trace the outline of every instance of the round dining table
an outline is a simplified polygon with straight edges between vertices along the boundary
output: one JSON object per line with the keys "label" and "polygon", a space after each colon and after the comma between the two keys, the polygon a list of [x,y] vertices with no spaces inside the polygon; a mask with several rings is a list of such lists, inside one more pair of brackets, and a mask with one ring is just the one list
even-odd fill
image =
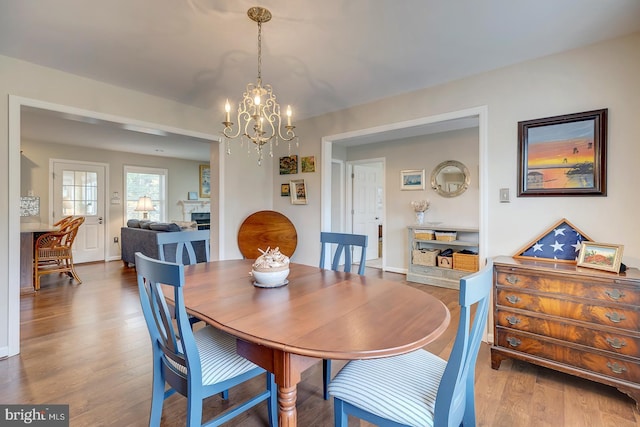
{"label": "round dining table", "polygon": [[286,284],[280,287],[266,288],[256,286],[250,273],[253,259],[216,261],[185,266],[184,301],[188,313],[236,337],[238,353],[275,375],[278,391],[279,426],[296,426],[296,395],[302,372],[320,359],[336,359],[347,360],[377,358],[398,355],[418,349],[433,341],[445,331],[450,321],[450,312],[441,301],[425,292],[402,283],[373,277],[322,269],[317,267],[292,263]]}

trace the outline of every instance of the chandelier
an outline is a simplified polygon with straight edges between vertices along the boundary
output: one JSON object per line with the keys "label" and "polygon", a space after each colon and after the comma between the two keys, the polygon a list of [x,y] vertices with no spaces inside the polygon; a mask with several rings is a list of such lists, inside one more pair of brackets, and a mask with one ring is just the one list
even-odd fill
{"label": "chandelier", "polygon": [[230,154],[229,139],[241,137],[241,145],[246,139],[248,151],[253,146],[258,153],[258,165],[261,165],[263,158],[263,148],[268,142],[269,146],[269,155],[273,158],[273,143],[278,144],[278,140],[288,141],[290,150],[292,140],[298,141],[291,123],[292,110],[288,105],[286,111],[286,125],[283,126],[280,108],[270,84],[263,84],[261,74],[262,53],[261,48],[262,24],[271,20],[272,16],[270,11],[261,7],[251,7],[247,13],[248,17],[258,24],[258,55],[257,82],[248,84],[237,109],[237,128],[234,129],[234,124],[231,120],[231,107],[227,98],[225,105],[225,117],[223,134],[226,139],[227,147],[227,154]]}

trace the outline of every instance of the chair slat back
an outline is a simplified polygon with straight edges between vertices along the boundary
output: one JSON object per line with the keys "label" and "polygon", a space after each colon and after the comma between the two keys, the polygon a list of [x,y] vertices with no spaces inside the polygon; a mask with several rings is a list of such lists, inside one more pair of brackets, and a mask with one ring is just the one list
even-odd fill
{"label": "chair slat back", "polygon": [[[170,261],[187,265],[195,264],[197,259],[194,247],[194,242],[203,242],[205,249],[205,254],[206,262],[210,261],[210,230],[197,230],[192,231],[173,232],[163,233],[157,233],[157,239],[159,259],[165,262],[165,250],[168,250],[171,245],[175,244],[175,258]],[[185,258],[185,252],[187,255]]]}
{"label": "chair slat back", "polygon": [[366,261],[366,250],[368,243],[368,236],[364,235],[340,233],[328,232],[321,232],[321,249],[320,268],[325,268],[325,253],[332,245],[337,245],[331,263],[331,269],[335,271],[339,271],[340,262],[344,253],[344,272],[351,272],[352,260],[352,249],[358,246],[361,250],[358,274],[363,275],[365,271]]}
{"label": "chair slat back", "polygon": [[[465,277],[460,280],[460,318],[454,345],[438,389],[435,406],[434,426],[443,426],[475,425],[475,408],[468,405],[473,405],[474,381],[475,366],[482,337],[486,326],[489,307],[489,301],[493,280],[493,262],[487,259],[487,263],[481,271]],[[472,318],[472,308],[476,304],[475,312]]]}
{"label": "chair slat back", "polygon": [[[163,362],[165,369],[170,369],[176,376],[167,377],[167,381],[176,389],[184,389],[188,377],[197,378],[201,377],[201,367],[199,355],[184,303],[183,295],[184,277],[184,268],[182,264],[170,263],[150,258],[137,251],[135,255],[137,277],[141,306],[153,345],[161,349],[164,357]],[[174,305],[175,309],[171,309],[165,299],[162,289],[161,284],[173,287]],[[177,378],[179,382],[173,384],[173,378]]]}

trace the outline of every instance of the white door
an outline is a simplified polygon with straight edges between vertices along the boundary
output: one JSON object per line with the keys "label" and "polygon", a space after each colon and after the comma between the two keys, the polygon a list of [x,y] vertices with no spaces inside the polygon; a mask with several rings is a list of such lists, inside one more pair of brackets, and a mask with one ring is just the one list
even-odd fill
{"label": "white door", "polygon": [[50,203],[52,224],[61,218],[69,215],[85,217],[85,221],[79,230],[73,245],[74,263],[101,261],[105,260],[105,222],[104,218],[105,202],[105,182],[106,166],[92,163],[53,161],[52,186],[53,201]]}
{"label": "white door", "polygon": [[[352,193],[353,205],[353,234],[364,234],[368,236],[367,254],[366,259],[370,260],[379,258],[378,250],[379,234],[379,225],[382,224],[383,200],[383,188],[382,184],[383,166],[381,162],[353,164],[353,189]],[[360,254],[354,254],[354,259],[358,259]]]}

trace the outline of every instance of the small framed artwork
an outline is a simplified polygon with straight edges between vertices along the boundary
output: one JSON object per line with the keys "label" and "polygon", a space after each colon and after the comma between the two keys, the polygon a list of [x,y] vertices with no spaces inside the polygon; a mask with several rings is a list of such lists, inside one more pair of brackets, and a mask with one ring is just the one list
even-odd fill
{"label": "small framed artwork", "polygon": [[290,195],[290,184],[288,183],[284,183],[286,184],[281,184],[281,196],[284,197],[289,197]]}
{"label": "small framed artwork", "polygon": [[577,264],[578,266],[591,268],[618,273],[621,265],[623,250],[623,245],[591,242],[583,242],[581,248]]}
{"label": "small framed artwork", "polygon": [[192,192],[188,192],[188,200],[198,200],[198,193],[194,191]]}
{"label": "small framed artwork", "polygon": [[297,155],[292,155],[290,156],[280,157],[279,160],[280,175],[289,174],[298,174],[298,160]]}
{"label": "small framed artwork", "polygon": [[425,190],[425,173],[424,169],[421,170],[403,170],[400,172],[401,184],[400,190]]}
{"label": "small framed artwork", "polygon": [[315,157],[313,156],[309,156],[305,157],[301,157],[301,171],[302,173],[315,172]]}
{"label": "small framed artwork", "polygon": [[606,196],[606,156],[607,134],[607,108],[592,111],[518,122],[518,145],[518,197],[533,196]]}
{"label": "small framed artwork", "polygon": [[305,182],[303,178],[298,180],[294,180],[290,181],[290,190],[291,204],[307,205],[307,192]]}
{"label": "small framed artwork", "polygon": [[210,165],[199,165],[199,194],[200,198],[211,198],[211,186],[210,169]]}

